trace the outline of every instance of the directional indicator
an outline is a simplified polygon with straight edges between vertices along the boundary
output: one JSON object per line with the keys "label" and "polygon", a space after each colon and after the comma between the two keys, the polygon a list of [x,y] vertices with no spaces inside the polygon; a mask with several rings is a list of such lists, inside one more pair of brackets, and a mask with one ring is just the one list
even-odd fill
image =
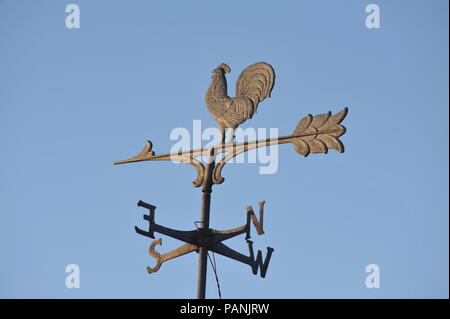
{"label": "directional indicator", "polygon": [[147,141],[145,146],[141,152],[130,159],[114,162],[115,165],[129,163],[147,161],[177,161],[187,163],[193,165],[197,170],[198,174],[196,180],[192,183],[196,187],[201,187],[205,172],[205,167],[198,157],[209,155],[213,148],[216,156],[222,153],[226,154],[217,164],[214,169],[213,176],[213,184],[220,184],[225,180],[221,175],[222,168],[229,160],[246,151],[262,147],[266,147],[279,144],[292,143],[296,151],[300,154],[306,157],[311,153],[327,153],[329,149],[333,149],[339,152],[344,152],[344,147],[339,137],[343,135],[346,130],[344,126],[340,125],[348,113],[348,109],[346,108],[334,115],[329,112],[315,116],[309,115],[300,120],[295,129],[292,135],[258,140],[247,142],[240,142],[220,144],[213,146],[175,153],[169,153],[157,155],[152,150],[152,145],[151,141]]}
{"label": "directional indicator", "polygon": [[[156,223],[154,217],[156,207],[140,200],[137,205],[149,209],[149,215],[144,215],[144,219],[149,221],[149,229],[147,232],[135,226],[135,231],[139,234],[154,239],[154,232],[156,232],[185,242],[185,244],[176,249],[162,255],[155,250],[155,245],[162,245],[162,239],[158,238],[151,243],[149,250],[149,254],[156,259],[156,266],[147,268],[148,273],[153,273],[159,270],[163,262],[189,253],[195,251],[199,251],[200,247],[244,263],[250,266],[255,275],[259,266],[261,270],[261,277],[265,277],[270,259],[274,248],[267,247],[268,252],[263,263],[262,254],[259,250],[255,259],[253,248],[253,242],[247,239],[251,239],[250,230],[250,221],[252,221],[259,235],[264,234],[262,222],[264,201],[260,202],[260,220],[257,219],[253,211],[252,207],[247,207],[247,217],[246,224],[236,228],[224,231],[212,229],[204,230],[200,229],[189,231],[182,231],[176,230],[162,226]],[[250,256],[246,256],[230,248],[221,242],[242,234],[246,234],[246,238],[249,247]]]}
{"label": "directional indicator", "polygon": [[[222,169],[227,162],[238,155],[253,149],[281,144],[292,143],[296,152],[306,157],[311,153],[327,153],[330,148],[343,153],[345,148],[339,138],[347,131],[341,124],[348,112],[347,108],[334,115],[329,112],[315,116],[309,115],[300,120],[291,135],[245,142],[225,142],[225,129],[229,128],[232,132],[231,136],[233,141],[235,129],[255,114],[259,103],[270,96],[274,84],[275,74],[273,69],[268,63],[260,62],[250,66],[243,71],[237,80],[236,97],[228,97],[225,73],[232,71],[228,65],[222,64],[213,70],[212,82],[205,97],[205,104],[217,123],[222,135],[222,143],[208,147],[158,155],[152,150],[153,144],[148,140],[142,151],[130,159],[114,162],[114,164],[121,164],[146,161],[175,161],[189,164],[195,167],[198,176],[192,184],[196,187],[202,187],[201,228],[189,231],[178,231],[155,223],[155,206],[139,200],[138,206],[148,209],[149,213],[143,217],[149,222],[148,231],[135,227],[135,231],[141,235],[154,239],[149,248],[149,253],[157,261],[153,267],[147,267],[148,273],[156,273],[164,262],[195,251],[199,253],[199,275],[196,298],[205,299],[207,256],[208,250],[251,266],[253,274],[257,274],[259,267],[261,277],[265,277],[274,248],[268,247],[264,260],[261,251],[254,252],[250,234],[250,222],[252,222],[258,234],[263,235],[264,200],[259,203],[259,221],[251,207],[247,207],[247,223],[237,228],[226,230],[217,230],[209,228],[212,185],[223,183]],[[156,245],[162,245],[162,238],[155,239],[154,232],[185,242],[178,248],[162,254],[155,250]],[[223,241],[237,236],[245,233],[249,251],[249,256],[240,253],[226,246]],[[220,160],[216,161],[217,155],[223,155]],[[206,157],[206,161],[201,160]]]}

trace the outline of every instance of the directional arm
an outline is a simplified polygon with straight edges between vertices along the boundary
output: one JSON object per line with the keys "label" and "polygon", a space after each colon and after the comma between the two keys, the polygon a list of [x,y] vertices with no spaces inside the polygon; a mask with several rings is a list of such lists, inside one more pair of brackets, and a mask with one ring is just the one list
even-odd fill
{"label": "directional arm", "polygon": [[156,259],[156,265],[153,267],[147,267],[148,274],[158,271],[163,262],[184,255],[193,251],[197,250],[197,246],[187,243],[183,245],[178,248],[171,251],[162,255],[161,255],[154,249],[156,244],[161,245],[163,240],[160,238],[154,241],[153,241],[149,248],[149,254]]}
{"label": "directional arm", "polygon": [[135,156],[127,160],[117,161],[113,163],[114,165],[121,164],[137,162],[146,161],[176,161],[185,163],[190,164],[196,168],[197,172],[197,176],[196,180],[191,183],[196,187],[201,186],[203,180],[204,172],[205,168],[203,164],[194,157],[203,155],[203,149],[191,151],[175,153],[171,153],[156,155],[154,151],[152,151],[153,144],[148,140],[145,145],[141,152]]}
{"label": "directional arm", "polygon": [[149,140],[142,151],[138,154],[130,159],[114,162],[115,165],[135,162],[148,161],[177,161],[193,165],[197,171],[197,177],[193,184],[196,187],[200,187],[205,177],[205,167],[197,158],[203,156],[208,156],[213,148],[216,156],[222,153],[226,153],[222,159],[217,163],[214,169],[212,179],[214,184],[220,184],[225,180],[221,175],[221,171],[226,163],[233,158],[242,153],[257,148],[280,144],[292,143],[296,151],[303,156],[307,156],[311,153],[327,153],[329,149],[334,149],[341,153],[344,152],[344,147],[339,138],[346,132],[345,127],[340,124],[347,115],[348,109],[344,108],[342,111],[334,115],[329,112],[315,116],[309,115],[300,120],[294,131],[291,135],[246,142],[240,142],[221,144],[203,148],[180,152],[157,155],[152,151],[152,144]]}
{"label": "directional arm", "polygon": [[137,205],[145,208],[149,209],[149,215],[145,215],[143,216],[145,220],[149,221],[149,232],[145,231],[135,226],[135,230],[137,233],[147,237],[154,238],[154,231],[159,233],[182,241],[196,245],[197,243],[198,232],[194,230],[192,231],[181,231],[172,229],[155,223],[154,214],[157,207],[142,201],[139,201]]}
{"label": "directional arm", "polygon": [[253,241],[247,240],[249,248],[250,256],[246,256],[230,248],[222,243],[218,243],[210,249],[212,251],[224,256],[251,266],[253,272],[256,276],[258,267],[260,268],[260,273],[261,277],[265,277],[270,260],[274,249],[270,247],[267,247],[267,254],[263,263],[262,258],[262,252],[258,250],[257,254],[257,258],[255,259],[253,247]]}
{"label": "directional arm", "polygon": [[223,231],[211,229],[212,236],[211,237],[210,244],[214,244],[231,238],[235,237],[244,233],[248,233],[249,231],[249,223],[246,223],[248,224],[232,229]]}
{"label": "directional arm", "polygon": [[154,238],[154,232],[162,234],[179,240],[185,242],[185,244],[176,249],[161,255],[155,249],[155,245],[162,245],[162,239],[159,238],[153,241],[149,249],[149,254],[156,259],[156,265],[153,267],[147,267],[147,272],[152,273],[158,271],[163,262],[183,255],[203,247],[214,252],[241,262],[251,266],[254,274],[258,273],[256,268],[260,267],[261,271],[261,276],[264,277],[270,260],[273,249],[269,247],[265,262],[262,261],[262,254],[259,250],[255,259],[253,248],[253,241],[247,240],[249,247],[250,256],[246,256],[230,248],[221,242],[242,234],[246,233],[246,239],[250,238],[250,222],[252,221],[259,235],[263,235],[263,211],[264,201],[259,202],[260,210],[260,220],[258,221],[251,206],[247,207],[247,215],[246,224],[236,228],[227,230],[204,229],[200,229],[189,231],[181,231],[162,226],[155,223],[155,213],[156,207],[143,201],[139,201],[138,206],[143,207],[149,210],[149,215],[144,215],[144,219],[149,222],[149,231],[145,231],[135,227],[136,232],[147,237]]}

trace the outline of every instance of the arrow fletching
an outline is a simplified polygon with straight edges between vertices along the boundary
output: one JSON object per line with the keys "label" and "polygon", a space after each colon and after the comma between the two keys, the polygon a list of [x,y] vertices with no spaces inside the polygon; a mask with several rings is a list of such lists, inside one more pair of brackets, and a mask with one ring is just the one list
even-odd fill
{"label": "arrow fletching", "polygon": [[344,108],[342,111],[334,115],[329,112],[315,116],[309,115],[300,120],[295,129],[291,137],[297,137],[293,142],[295,150],[300,154],[306,157],[311,153],[327,153],[329,149],[334,149],[340,153],[344,152],[344,147],[342,143],[339,139],[346,131],[345,127],[340,124],[346,116],[348,112],[348,108]]}

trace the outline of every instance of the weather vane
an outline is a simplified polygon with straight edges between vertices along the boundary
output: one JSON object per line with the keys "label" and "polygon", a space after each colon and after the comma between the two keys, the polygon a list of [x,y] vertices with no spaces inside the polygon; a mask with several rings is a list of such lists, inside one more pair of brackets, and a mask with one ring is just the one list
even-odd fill
{"label": "weather vane", "polygon": [[[247,67],[240,75],[236,83],[236,97],[229,97],[227,93],[227,84],[225,73],[232,71],[228,65],[222,64],[213,70],[212,82],[205,96],[205,104],[217,123],[221,133],[221,143],[209,147],[157,155],[152,150],[152,143],[148,140],[142,152],[127,160],[114,162],[114,164],[121,164],[144,161],[177,161],[193,165],[197,171],[197,177],[193,183],[195,187],[202,187],[201,227],[191,231],[178,231],[155,223],[155,214],[156,206],[140,201],[136,205],[148,209],[148,215],[143,216],[149,223],[148,232],[135,226],[135,231],[141,235],[154,239],[149,248],[150,255],[156,259],[156,266],[146,268],[149,273],[157,272],[162,264],[166,261],[195,251],[199,253],[199,264],[197,298],[205,299],[207,259],[208,250],[251,266],[253,274],[257,274],[259,267],[261,277],[265,277],[272,253],[275,249],[268,247],[264,261],[262,252],[258,250],[255,258],[250,232],[252,222],[258,234],[263,235],[264,201],[259,202],[259,221],[256,217],[252,207],[247,207],[246,224],[230,230],[217,230],[209,228],[212,185],[223,183],[222,169],[227,162],[238,155],[249,150],[279,144],[292,143],[296,151],[305,157],[311,153],[327,153],[330,148],[342,153],[345,148],[339,139],[345,132],[345,127],[340,125],[347,113],[347,107],[333,116],[330,112],[314,116],[308,115],[299,121],[292,135],[244,142],[233,142],[235,129],[256,113],[259,103],[271,95],[275,79],[275,72],[270,64],[259,62]],[[177,249],[160,255],[155,249],[155,245],[162,245],[162,239],[153,237],[155,232],[177,239],[185,243]],[[249,249],[249,256],[242,254],[226,246],[223,241],[245,233]],[[230,141],[225,141],[225,129],[231,129]],[[216,156],[223,154],[222,158],[216,162]],[[203,163],[200,158],[207,156]]]}

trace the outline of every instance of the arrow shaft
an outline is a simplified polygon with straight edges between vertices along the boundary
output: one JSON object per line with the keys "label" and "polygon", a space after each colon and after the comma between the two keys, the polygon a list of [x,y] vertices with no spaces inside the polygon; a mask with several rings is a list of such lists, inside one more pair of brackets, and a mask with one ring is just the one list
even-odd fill
{"label": "arrow shaft", "polygon": [[290,143],[297,138],[308,137],[323,134],[335,133],[337,130],[325,130],[319,132],[285,136],[262,139],[248,142],[239,142],[215,145],[204,148],[200,148],[191,150],[183,151],[176,153],[168,153],[156,155],[142,156],[137,156],[127,160],[117,161],[113,163],[114,165],[137,162],[148,161],[157,161],[170,160],[179,161],[187,163],[191,163],[196,156],[207,155],[214,149],[216,155],[220,153],[232,151],[234,149],[244,148],[246,150],[278,144]]}

